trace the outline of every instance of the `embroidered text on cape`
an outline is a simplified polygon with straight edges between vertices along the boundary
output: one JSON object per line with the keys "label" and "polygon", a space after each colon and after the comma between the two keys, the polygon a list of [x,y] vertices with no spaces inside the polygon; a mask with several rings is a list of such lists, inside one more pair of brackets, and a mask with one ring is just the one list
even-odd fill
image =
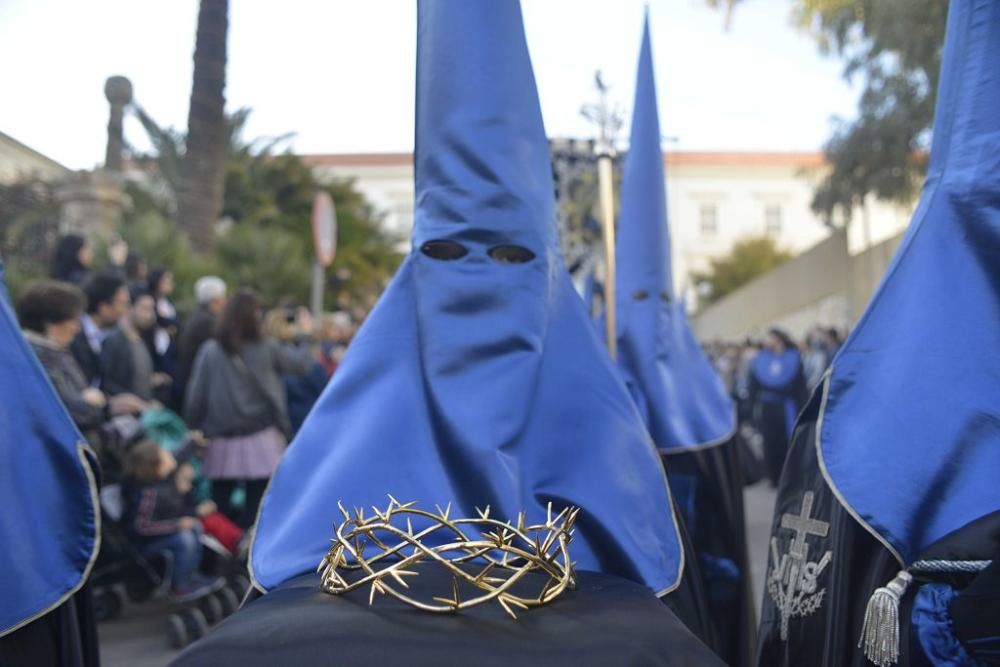
{"label": "embroidered text on cape", "polygon": [[767,578],[768,593],[781,613],[780,635],[782,640],[787,640],[789,619],[796,616],[804,616],[814,613],[821,605],[826,591],[817,587],[817,579],[832,559],[832,552],[827,550],[819,561],[809,561],[807,536],[827,537],[830,524],[810,517],[814,500],[814,492],[804,493],[800,514],[783,514],[780,528],[794,530],[795,535],[789,546],[788,552],[779,556],[777,537],[771,537],[772,568]]}

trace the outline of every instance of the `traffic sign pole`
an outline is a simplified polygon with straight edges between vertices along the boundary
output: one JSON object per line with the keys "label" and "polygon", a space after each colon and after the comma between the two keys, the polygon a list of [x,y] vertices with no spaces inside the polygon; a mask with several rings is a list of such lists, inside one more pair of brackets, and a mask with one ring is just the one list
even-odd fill
{"label": "traffic sign pole", "polygon": [[313,316],[318,316],[322,313],[325,282],[325,270],[333,261],[336,250],[337,232],[335,211],[331,197],[326,191],[320,191],[315,196],[311,219],[315,254],[315,260],[313,264],[310,305]]}

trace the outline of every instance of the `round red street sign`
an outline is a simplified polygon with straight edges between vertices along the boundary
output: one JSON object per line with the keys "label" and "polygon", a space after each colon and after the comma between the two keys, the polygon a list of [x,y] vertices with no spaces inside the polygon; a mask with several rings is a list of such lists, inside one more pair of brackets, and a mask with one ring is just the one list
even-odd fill
{"label": "round red street sign", "polygon": [[324,191],[320,191],[315,196],[311,219],[312,224],[314,247],[317,261],[323,266],[329,266],[333,261],[336,250],[337,234],[335,209],[330,195]]}

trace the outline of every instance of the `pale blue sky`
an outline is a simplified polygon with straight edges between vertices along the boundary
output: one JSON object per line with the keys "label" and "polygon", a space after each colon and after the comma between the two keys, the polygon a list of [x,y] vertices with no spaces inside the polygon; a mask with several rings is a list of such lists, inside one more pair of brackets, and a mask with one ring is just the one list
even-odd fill
{"label": "pale blue sky", "polygon": [[[227,106],[253,106],[249,136],[295,133],[294,149],[307,153],[404,151],[412,149],[415,36],[415,3],[411,0],[285,0],[278,2],[231,0]],[[121,73],[132,80],[137,100],[163,125],[185,125],[198,0],[0,0],[0,130],[72,168],[89,168],[103,159],[107,106],[102,93],[105,77]],[[703,0],[650,0],[649,5],[662,128],[683,150],[815,150],[827,139],[832,115],[853,117],[858,92],[841,79],[839,62],[819,55],[814,41],[789,23],[791,0],[749,0],[741,5],[728,32],[721,13],[707,9]],[[579,114],[580,104],[591,99],[593,71],[602,68],[616,102],[627,111],[631,103],[644,0],[523,0],[526,29],[549,136],[589,136],[592,130]],[[125,127],[129,140],[142,145],[143,131],[133,120]]]}

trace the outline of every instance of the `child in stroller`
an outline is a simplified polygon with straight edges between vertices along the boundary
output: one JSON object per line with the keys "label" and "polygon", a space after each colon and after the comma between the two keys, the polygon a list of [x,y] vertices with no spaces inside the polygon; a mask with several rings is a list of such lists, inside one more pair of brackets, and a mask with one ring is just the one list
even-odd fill
{"label": "child in stroller", "polygon": [[149,558],[164,553],[170,554],[172,565],[170,594],[177,602],[194,599],[215,591],[224,584],[220,578],[203,575],[197,570],[201,559],[203,527],[200,519],[215,513],[217,509],[212,501],[197,503],[192,496],[193,470],[187,460],[194,456],[194,448],[205,441],[194,433],[186,445],[172,454],[150,440],[144,440],[132,446],[125,455],[125,519],[124,524],[133,542],[144,557]]}
{"label": "child in stroller", "polygon": [[121,485],[112,484],[102,488],[102,548],[92,578],[95,588],[95,604],[99,618],[109,619],[121,612],[127,598],[133,602],[156,598],[168,600],[177,610],[167,618],[167,636],[172,646],[179,647],[203,634],[209,623],[217,622],[236,609],[249,584],[238,546],[243,532],[221,515],[210,512],[213,508],[195,500],[193,491],[194,471],[190,462],[203,441],[197,433],[185,434],[184,440],[172,442],[177,448],[173,454],[145,436],[157,434],[152,430],[137,433],[120,451],[125,477]]}

